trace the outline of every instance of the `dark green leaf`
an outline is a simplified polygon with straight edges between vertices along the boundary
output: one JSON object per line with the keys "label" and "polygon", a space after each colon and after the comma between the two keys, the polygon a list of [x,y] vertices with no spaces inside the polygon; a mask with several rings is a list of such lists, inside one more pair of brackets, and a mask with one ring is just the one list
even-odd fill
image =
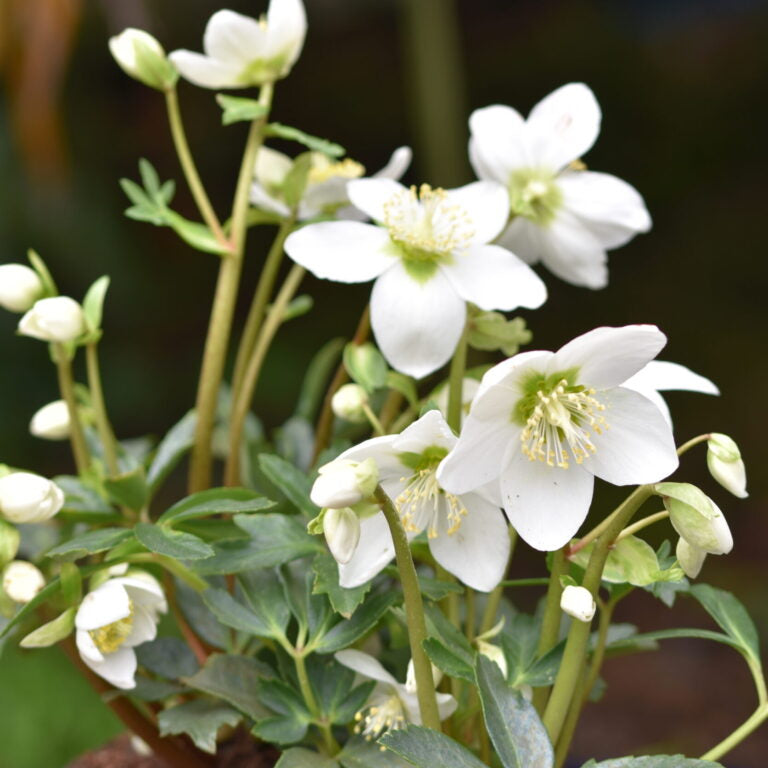
{"label": "dark green leaf", "polygon": [[340,157],[344,155],[346,151],[343,147],[338,144],[306,134],[298,129],[275,122],[267,124],[265,132],[266,136],[272,136],[294,141],[303,145],[313,151],[317,151],[332,157]]}
{"label": "dark green leaf", "polygon": [[104,486],[109,496],[116,504],[125,506],[134,511],[139,511],[145,506],[149,499],[149,489],[143,467],[138,467],[128,472],[111,478],[105,479]]}
{"label": "dark green leaf", "polygon": [[657,755],[653,756],[616,758],[598,763],[592,760],[582,766],[582,768],[723,768],[721,764],[705,760],[687,758],[681,755],[671,756]]}
{"label": "dark green leaf", "polygon": [[284,751],[274,768],[338,768],[339,764],[336,760],[323,755],[317,752],[299,747],[294,747]]}
{"label": "dark green leaf", "polygon": [[253,512],[260,511],[274,506],[275,502],[271,501],[258,492],[249,489],[225,487],[208,489],[191,495],[173,505],[158,518],[158,523],[176,523],[182,521],[217,514],[229,514]]}
{"label": "dark green leaf", "polygon": [[270,637],[276,638],[283,637],[291,615],[290,607],[286,601],[281,581],[275,571],[271,569],[264,569],[257,571],[253,571],[240,574],[238,579],[244,595],[253,610],[271,629]]}
{"label": "dark green leaf", "polygon": [[228,647],[229,639],[229,630],[220,623],[203,601],[199,592],[176,579],[176,594],[178,602],[184,616],[196,633],[207,643],[215,648],[224,649]]}
{"label": "dark green leaf", "polygon": [[47,552],[47,556],[65,560],[72,561],[88,555],[105,551],[133,537],[133,531],[125,528],[104,528],[88,532],[58,545]]}
{"label": "dark green leaf", "polygon": [[388,750],[382,750],[379,745],[365,740],[360,737],[353,737],[346,743],[342,751],[337,757],[343,768],[397,768],[408,765]]}
{"label": "dark green leaf", "polygon": [[267,622],[240,603],[224,589],[216,588],[211,588],[202,593],[202,599],[214,615],[224,624],[235,629],[260,637],[272,637],[272,629]]}
{"label": "dark green leaf", "polygon": [[313,594],[326,594],[334,610],[345,618],[350,618],[357,607],[361,604],[371,587],[371,581],[356,588],[342,588],[339,583],[338,566],[334,558],[328,552],[322,552],[315,556],[312,566],[315,576]]}
{"label": "dark green leaf", "polygon": [[634,648],[639,644],[653,642],[666,639],[693,638],[710,640],[722,643],[742,651],[741,643],[728,635],[712,631],[693,628],[675,628],[677,629],[662,630],[634,635],[611,643],[609,648],[613,650],[620,650],[626,648]]}
{"label": "dark green leaf", "polygon": [[172,637],[160,637],[152,641],[144,643],[136,647],[136,654],[139,663],[153,673],[162,677],[172,679],[177,679],[194,675],[199,667],[194,655],[185,642],[178,638]]}
{"label": "dark green leaf", "polygon": [[226,725],[233,727],[241,721],[241,715],[231,708],[215,703],[202,700],[196,700],[178,705],[160,712],[158,716],[158,723],[161,736],[183,734],[188,734],[197,747],[204,751],[212,754],[216,753],[216,734],[221,726]]}
{"label": "dark green leaf", "polygon": [[463,746],[447,736],[425,727],[411,725],[404,729],[391,730],[382,737],[379,742],[418,768],[485,768],[487,767]]}
{"label": "dark green leaf", "polygon": [[276,744],[292,744],[302,740],[306,734],[308,727],[308,722],[290,715],[266,718],[257,722],[251,732],[254,736],[263,741]]}
{"label": "dark green leaf", "polygon": [[341,621],[323,636],[315,646],[314,650],[318,653],[331,653],[348,647],[372,630],[389,609],[399,600],[399,594],[391,592],[386,592],[369,598],[354,614],[350,619]]}
{"label": "dark green leaf", "polygon": [[310,501],[309,494],[312,483],[308,477],[289,462],[274,454],[261,454],[259,458],[259,465],[266,476],[285,496],[294,506],[310,518],[315,517],[320,510]]}
{"label": "dark green leaf", "polygon": [[57,476],[52,479],[65,492],[65,500],[63,508],[59,513],[59,518],[74,522],[102,523],[119,521],[123,519],[122,514],[118,512],[96,491],[82,483],[79,478],[72,476]]}
{"label": "dark green leaf", "polygon": [[266,116],[270,109],[265,105],[256,100],[247,98],[230,96],[223,94],[216,94],[216,100],[223,110],[222,117],[222,125],[229,125],[241,121],[252,121]]}
{"label": "dark green leaf", "polygon": [[[188,690],[182,685],[154,679],[138,674],[135,677],[136,686],[131,691],[131,697],[144,701],[161,701]],[[116,690],[111,698],[109,694],[104,695],[105,700],[124,695],[124,691],[120,690]]]}
{"label": "dark green leaf", "polygon": [[195,560],[208,558],[214,555],[214,549],[201,539],[194,535],[147,523],[138,523],[134,529],[137,539],[148,549],[159,554],[182,560]]}
{"label": "dark green leaf", "polygon": [[474,684],[475,680],[474,669],[474,659],[473,654],[467,654],[462,650],[448,647],[442,642],[433,636],[425,640],[423,644],[424,649],[432,662],[443,672],[451,677],[462,679]]}
{"label": "dark green leaf", "polygon": [[155,456],[150,466],[147,476],[147,480],[151,493],[155,492],[163,481],[193,444],[196,424],[196,414],[192,409],[169,430],[158,446]]}

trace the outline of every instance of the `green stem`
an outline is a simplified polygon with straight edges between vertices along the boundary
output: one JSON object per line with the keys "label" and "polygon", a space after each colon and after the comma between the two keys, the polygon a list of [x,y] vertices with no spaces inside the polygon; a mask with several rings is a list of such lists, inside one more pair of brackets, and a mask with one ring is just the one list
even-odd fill
{"label": "green stem", "polygon": [[90,456],[80,418],[75,395],[71,361],[63,344],[54,343],[54,357],[56,361],[59,387],[62,399],[66,402],[69,414],[70,428],[70,442],[78,474],[82,475],[88,468],[90,463]]}
{"label": "green stem", "polygon": [[206,590],[210,585],[201,577],[196,574],[180,562],[170,557],[153,553],[137,553],[123,558],[122,562],[159,565],[166,570],[183,581],[198,592]]}
{"label": "green stem", "polygon": [[[188,487],[190,493],[206,489],[210,486],[212,467],[212,451],[211,442],[219,390],[225,362],[241,271],[246,234],[248,199],[256,154],[263,138],[263,128],[267,120],[265,116],[251,123],[240,171],[233,206],[231,233],[232,252],[222,257],[205,347],[199,382],[196,406],[197,419],[195,437],[190,463]],[[267,107],[271,104],[272,85],[268,83],[261,87],[259,102]]]}
{"label": "green stem", "polygon": [[725,739],[707,752],[700,758],[704,760],[716,761],[736,746],[759,727],[768,717],[768,703],[763,703],[745,722]]}
{"label": "green stem", "polygon": [[583,697],[579,700],[574,697],[573,706],[580,709],[597,681],[602,665],[604,658],[610,624],[615,606],[618,601],[613,599],[603,603],[601,601],[600,619],[599,619],[597,643],[593,653],[587,676],[585,680],[585,688]]}
{"label": "green stem", "polygon": [[[480,633],[482,635],[489,631],[495,624],[498,611],[504,588],[510,582],[502,581],[488,596],[485,606],[482,619]],[[507,571],[514,555],[518,536],[514,528],[509,526],[510,549],[507,566]]]}
{"label": "green stem", "polygon": [[116,477],[119,473],[117,454],[117,442],[108,417],[101,380],[97,346],[97,342],[92,342],[86,345],[86,363],[89,388],[94,409],[97,429],[100,437],[107,469],[111,477]]}
{"label": "green stem", "polygon": [[282,323],[285,310],[295,293],[305,273],[304,268],[295,263],[289,273],[266,318],[257,342],[244,373],[242,384],[237,400],[233,402],[230,421],[229,450],[225,470],[225,484],[231,486],[240,485],[240,451],[244,426],[251,404],[263,363],[274,336]]}
{"label": "green stem", "polygon": [[294,218],[289,218],[281,223],[277,233],[266,258],[245,324],[236,359],[232,383],[233,400],[237,398],[249,357],[252,353],[262,324],[266,313],[267,304],[274,288],[284,251],[283,247],[286,239],[293,229],[295,222]]}
{"label": "green stem", "polygon": [[465,605],[466,609],[465,626],[465,634],[469,642],[472,643],[475,637],[476,617],[476,608],[475,593],[473,589],[469,587],[466,587],[465,592]]}
{"label": "green stem", "polygon": [[382,436],[386,434],[385,430],[381,422],[373,411],[368,403],[363,403],[362,409],[371,426],[374,433],[378,436]]}
{"label": "green stem", "polygon": [[168,116],[172,136],[177,154],[188,185],[199,211],[203,219],[218,241],[229,251],[230,244],[214,211],[200,178],[190,150],[181,118],[177,92],[175,86],[165,91]]}
{"label": "green stem", "polygon": [[586,688],[586,683],[587,669],[582,669],[566,719],[564,723],[560,738],[556,746],[554,768],[561,768],[567,757],[569,748],[579,720]]}
{"label": "green stem", "polygon": [[711,433],[706,433],[693,438],[680,446],[677,450],[678,455],[681,456],[693,447],[703,442],[708,441],[711,437]]}
{"label": "green stem", "polygon": [[468,316],[465,320],[464,329],[455,351],[451,362],[449,378],[449,393],[447,413],[447,423],[456,433],[460,432],[462,417],[462,398],[463,380],[466,369],[469,325]]}
{"label": "green stem", "polygon": [[[572,622],[568,635],[562,661],[544,714],[543,721],[553,743],[557,742],[581,673],[589,639],[591,622],[576,621]],[[653,485],[644,485],[637,488],[617,509],[609,518],[610,522],[598,539],[589,560],[582,585],[596,597],[600,586],[602,574],[610,549],[617,537],[638,509],[653,494]]]}
{"label": "green stem", "polygon": [[532,578],[525,578],[521,579],[505,580],[501,582],[501,585],[505,587],[541,586],[545,586],[549,584],[550,579],[546,577],[536,577]]}
{"label": "green stem", "polygon": [[437,731],[441,730],[439,713],[431,664],[423,648],[423,643],[427,637],[426,625],[420,588],[409,546],[408,540],[399,515],[391,500],[379,485],[375,492],[375,497],[380,504],[390,529],[394,545],[396,560],[403,590],[409,639],[417,688],[417,694],[421,719],[424,725]]}
{"label": "green stem", "polygon": [[617,542],[632,535],[641,530],[659,521],[669,517],[669,513],[666,511],[661,511],[648,516],[625,528],[617,538]]}

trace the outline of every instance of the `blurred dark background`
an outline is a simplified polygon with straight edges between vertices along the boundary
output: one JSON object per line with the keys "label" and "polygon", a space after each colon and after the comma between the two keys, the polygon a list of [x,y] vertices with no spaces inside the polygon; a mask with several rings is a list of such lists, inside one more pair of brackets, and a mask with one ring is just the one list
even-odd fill
{"label": "blurred dark background", "polygon": [[[598,293],[572,287],[545,273],[551,299],[538,313],[527,312],[536,347],[552,349],[596,325],[656,322],[671,339],[663,355],[715,380],[723,396],[669,394],[679,442],[703,431],[726,431],[740,443],[748,467],[750,499],[737,502],[707,477],[703,449],[684,459],[682,478],[698,483],[722,506],[735,535],[735,551],[727,558],[709,558],[701,579],[738,593],[768,637],[765,562],[768,546],[766,455],[766,185],[768,121],[768,3],[755,0],[619,0],[560,2],[479,0],[306,0],[310,26],[305,49],[291,76],[276,87],[274,119],[339,142],[372,173],[384,164],[395,146],[411,144],[416,158],[405,180],[450,186],[472,181],[465,146],[469,111],[493,103],[511,104],[525,114],[542,97],[565,82],[580,80],[592,86],[604,112],[602,135],[585,159],[590,168],[616,174],[641,190],[654,220],[653,230],[610,256],[610,287]],[[127,78],[110,59],[106,39],[129,25],[151,31],[169,51],[181,47],[200,50],[204,24],[220,4],[211,0],[4,0],[0,9],[0,262],[22,261],[29,246],[44,256],[63,292],[81,299],[91,281],[106,272],[113,280],[106,307],[102,365],[111,417],[120,437],[162,433],[192,405],[217,259],[191,251],[166,230],[126,220],[118,177],[137,177],[137,158],[148,157],[163,177],[180,181],[175,207],[194,217],[168,134],[162,96]],[[586,759],[659,749],[700,754],[729,733],[755,706],[748,676],[736,654],[704,642],[668,641],[660,653],[606,663],[608,690],[602,702],[589,708],[575,747]],[[43,344],[13,335],[17,316],[0,316],[0,460],[50,475],[70,469],[66,445],[36,442],[26,431],[33,410],[58,396]],[[316,297],[315,310],[281,330],[256,397],[256,410],[267,425],[277,425],[290,415],[304,369],[315,348],[333,335],[350,335],[368,295],[368,286],[348,287],[307,279],[303,288]],[[229,207],[245,131],[242,125],[222,128],[212,92],[179,85],[186,125],[200,171],[221,216]],[[617,613],[646,629],[709,624],[689,599],[671,612],[644,592],[630,597]],[[766,727],[724,760],[729,767],[764,768],[768,751]],[[264,228],[251,233],[244,287],[251,288],[271,233]],[[1,768],[49,767],[16,732],[17,758],[0,757]],[[539,575],[541,561],[521,548],[512,576]],[[229,2],[231,9],[258,16],[262,2]],[[8,692],[0,707],[21,707],[29,696]],[[0,664],[0,690],[9,679],[8,661]],[[605,489],[598,498],[606,504],[620,497]],[[14,654],[15,663],[34,664],[34,656]]]}

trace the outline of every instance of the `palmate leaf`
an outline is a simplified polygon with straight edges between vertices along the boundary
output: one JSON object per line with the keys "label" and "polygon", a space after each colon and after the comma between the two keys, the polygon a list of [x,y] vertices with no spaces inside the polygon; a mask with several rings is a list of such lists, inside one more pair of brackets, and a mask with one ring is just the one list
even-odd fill
{"label": "palmate leaf", "polygon": [[300,747],[294,747],[284,751],[274,768],[338,768],[339,764],[336,760],[311,750]]}
{"label": "palmate leaf", "polygon": [[183,734],[188,734],[198,748],[213,755],[216,751],[216,734],[222,725],[236,726],[241,719],[241,715],[229,707],[213,702],[202,700],[197,700],[184,703],[160,712],[158,716],[158,723],[161,736]]}
{"label": "palmate leaf", "polygon": [[333,557],[328,552],[322,552],[314,557],[312,566],[315,577],[313,587],[313,594],[326,594],[334,610],[345,618],[350,618],[356,609],[363,601],[371,586],[371,581],[356,588],[343,588],[339,583],[338,565]]}

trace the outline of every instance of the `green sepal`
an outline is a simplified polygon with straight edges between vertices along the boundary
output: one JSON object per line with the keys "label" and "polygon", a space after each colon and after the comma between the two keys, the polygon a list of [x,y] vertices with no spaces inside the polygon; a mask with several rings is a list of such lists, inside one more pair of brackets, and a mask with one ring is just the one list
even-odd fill
{"label": "green sepal", "polygon": [[105,275],[96,280],[89,288],[83,300],[82,306],[88,335],[100,335],[103,315],[103,306],[105,298],[110,282],[110,278]]}
{"label": "green sepal", "polygon": [[51,274],[43,260],[35,250],[30,248],[27,252],[27,258],[40,279],[43,287],[45,297],[53,297],[58,295],[58,289],[53,279]]}
{"label": "green sepal", "polygon": [[252,121],[266,116],[269,111],[269,107],[254,99],[232,96],[225,94],[216,94],[216,101],[222,109],[222,124],[226,126],[241,121]]}

